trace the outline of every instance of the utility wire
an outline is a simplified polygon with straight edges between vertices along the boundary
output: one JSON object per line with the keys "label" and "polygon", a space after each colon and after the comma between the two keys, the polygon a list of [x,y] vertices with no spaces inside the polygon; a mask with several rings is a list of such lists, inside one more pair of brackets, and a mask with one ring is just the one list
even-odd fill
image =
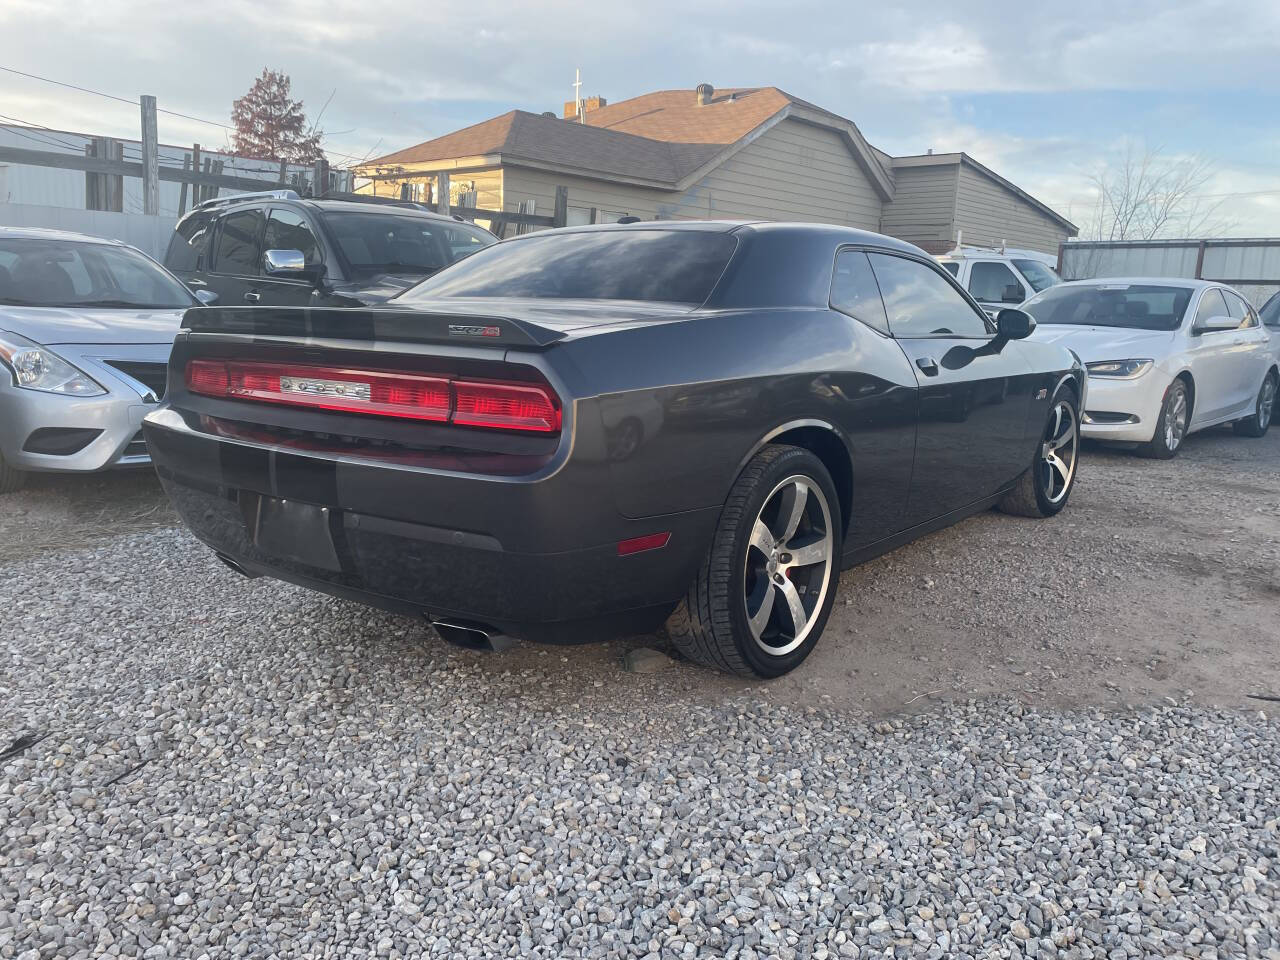
{"label": "utility wire", "polygon": [[[0,65],[0,70],[16,75],[57,85],[62,87],[132,105],[137,106],[137,101],[89,88],[65,82]],[[176,117],[221,128],[225,130],[234,131],[235,126],[163,108],[157,106],[157,112]],[[357,161],[361,158],[334,150],[327,150],[335,156]],[[327,109],[328,100],[325,105]]]}

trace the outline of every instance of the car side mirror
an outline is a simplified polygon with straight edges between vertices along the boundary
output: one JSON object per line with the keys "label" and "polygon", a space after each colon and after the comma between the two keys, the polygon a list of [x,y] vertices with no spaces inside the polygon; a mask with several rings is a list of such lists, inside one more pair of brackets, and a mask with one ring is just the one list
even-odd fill
{"label": "car side mirror", "polygon": [[1227,316],[1215,316],[1203,320],[1197,321],[1193,327],[1192,332],[1198,335],[1203,333],[1228,331],[1237,329],[1242,324],[1240,319]]}
{"label": "car side mirror", "polygon": [[1002,298],[1002,302],[1007,303],[1021,303],[1025,298],[1023,288],[1015,283],[1005,286]]}
{"label": "car side mirror", "polygon": [[1036,324],[1034,318],[1027,312],[1012,308],[1004,308],[998,314],[996,320],[998,338],[1002,340],[1018,340],[1027,338],[1035,328]]}
{"label": "car side mirror", "polygon": [[193,291],[194,295],[201,305],[208,306],[215,304],[218,299],[217,293],[207,289],[198,289]]}
{"label": "car side mirror", "polygon": [[308,264],[303,253],[295,249],[270,249],[264,253],[264,270],[267,275],[279,279],[291,279],[304,280],[317,285],[323,278],[326,271],[323,263]]}

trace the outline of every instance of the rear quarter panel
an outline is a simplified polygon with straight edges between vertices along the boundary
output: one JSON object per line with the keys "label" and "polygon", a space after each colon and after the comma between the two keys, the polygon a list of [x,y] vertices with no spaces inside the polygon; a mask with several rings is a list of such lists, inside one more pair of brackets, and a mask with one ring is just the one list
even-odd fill
{"label": "rear quarter panel", "polygon": [[916,385],[913,373],[898,344],[853,319],[825,308],[789,308],[768,310],[699,312],[685,320],[585,337],[559,346],[566,381],[581,378],[574,386],[583,434],[601,437],[598,450],[575,450],[575,456],[599,456],[607,459],[617,508],[626,517],[654,516],[722,504],[743,465],[771,434],[791,423],[819,420],[838,432],[850,452],[854,479],[854,523],[870,530],[891,526],[902,511],[915,447]]}

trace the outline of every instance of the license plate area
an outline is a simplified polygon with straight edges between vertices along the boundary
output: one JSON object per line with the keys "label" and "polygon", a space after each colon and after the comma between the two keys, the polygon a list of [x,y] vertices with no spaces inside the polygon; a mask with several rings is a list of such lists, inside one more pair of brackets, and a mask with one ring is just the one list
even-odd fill
{"label": "license plate area", "polygon": [[334,542],[332,523],[337,512],[328,507],[245,492],[241,492],[240,503],[250,540],[258,550],[267,555],[334,572],[342,572]]}

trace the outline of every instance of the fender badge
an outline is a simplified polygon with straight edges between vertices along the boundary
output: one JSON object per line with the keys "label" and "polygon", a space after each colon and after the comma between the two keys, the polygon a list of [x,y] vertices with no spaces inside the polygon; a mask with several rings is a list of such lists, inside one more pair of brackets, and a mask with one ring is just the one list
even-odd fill
{"label": "fender badge", "polygon": [[1039,400],[1045,399],[1047,395],[1047,388],[1041,388],[1036,395],[1036,399]]}
{"label": "fender badge", "polygon": [[500,336],[502,330],[497,326],[449,324],[448,329],[449,336],[494,337]]}

